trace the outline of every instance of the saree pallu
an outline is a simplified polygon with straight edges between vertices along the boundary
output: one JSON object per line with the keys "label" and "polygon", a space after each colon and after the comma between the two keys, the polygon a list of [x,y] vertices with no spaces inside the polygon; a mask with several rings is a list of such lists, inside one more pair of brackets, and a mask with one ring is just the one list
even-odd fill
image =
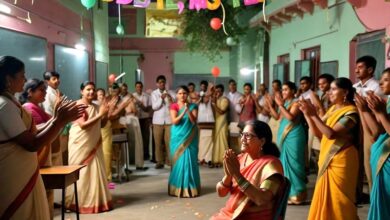
{"label": "saree pallu", "polygon": [[112,142],[113,136],[111,124],[110,120],[108,120],[105,126],[101,128],[102,143],[102,147],[103,151],[105,168],[105,172],[107,176],[107,180],[110,181],[112,180],[112,172],[111,168],[112,162],[112,155],[113,149]]}
{"label": "saree pallu", "polygon": [[389,134],[385,133],[385,134],[380,135],[376,142],[372,145],[371,150],[371,155],[370,162],[372,173],[373,184],[370,196],[370,207],[368,215],[368,220],[385,220],[390,219],[390,160],[389,156],[390,150],[390,138]]}
{"label": "saree pallu", "polygon": [[[77,122],[73,124],[69,132],[69,165],[88,165],[80,170],[79,179],[77,182],[79,209],[80,213],[97,213],[112,210],[111,195],[108,189],[107,180],[104,163],[103,154],[101,143],[101,125],[100,120],[86,129],[81,129]],[[66,191],[67,192],[66,201],[66,205],[68,209],[75,210],[74,186],[69,186]],[[93,104],[86,109],[86,113],[90,119],[98,114],[97,107]]]}
{"label": "saree pallu", "polygon": [[[0,205],[0,219],[13,219],[17,220],[22,219],[50,219],[49,209],[46,197],[46,193],[42,179],[39,173],[38,161],[36,152],[30,152],[26,150],[21,146],[9,140],[8,142],[0,144],[0,196],[1,200]],[[32,117],[21,106],[22,118],[27,128],[32,127]]]}
{"label": "saree pallu", "polygon": [[[216,111],[215,112],[215,119],[216,117],[214,132],[214,146],[212,150],[213,150],[212,161],[214,164],[222,164],[223,162],[223,157],[224,153],[229,147],[228,140],[229,136],[229,130],[227,117],[228,112],[221,114]],[[217,100],[216,104],[222,111],[226,111],[229,106],[229,102],[227,98],[223,97]]]}
{"label": "saree pallu", "polygon": [[[282,164],[285,175],[291,182],[291,188],[289,198],[297,202],[303,202],[306,198],[306,189],[305,154],[305,150],[307,143],[306,134],[302,123],[298,122],[292,122],[284,117],[280,119],[280,123],[277,138],[277,142],[279,147],[281,151],[280,159]],[[285,106],[288,111],[294,103],[286,103]]]}
{"label": "saree pallu", "polygon": [[[327,137],[323,136],[321,140],[321,147],[318,165],[319,166],[319,170],[308,218],[310,220],[351,220],[358,219],[357,213],[357,209],[355,205],[356,189],[358,176],[359,160],[357,149],[353,146],[345,146],[346,142],[346,139],[328,139]],[[341,118],[345,117],[349,114],[356,114],[357,112],[356,107],[350,105],[334,111],[334,106],[329,109],[325,116],[327,118],[326,125],[333,128]],[[359,122],[356,122],[357,127]]]}
{"label": "saree pallu", "polygon": [[[269,208],[265,208],[259,211],[255,212],[247,212],[247,208],[251,207],[256,206],[244,193],[240,191],[236,181],[233,178],[233,184],[230,193],[231,194],[224,208],[221,209],[220,212],[214,215],[209,219],[214,220],[228,220],[233,219],[258,220],[258,219],[265,220],[269,220],[273,219],[274,213],[278,204],[274,204]],[[246,158],[249,155],[246,153],[238,155],[238,159],[240,163],[240,172],[253,186],[260,187],[263,181],[275,174],[279,174],[283,176],[283,169],[281,164],[278,158],[268,155],[263,156],[260,158],[255,160],[251,163],[245,167],[244,166]]]}
{"label": "saree pallu", "polygon": [[[168,194],[172,196],[183,197],[195,197],[200,195],[200,178],[199,169],[197,161],[198,151],[198,132],[196,124],[193,125],[186,113],[179,123],[171,126],[170,153],[170,158],[172,162],[172,167],[168,183]],[[189,112],[196,108],[196,104],[189,104]],[[184,110],[183,108],[178,111],[178,116]]]}

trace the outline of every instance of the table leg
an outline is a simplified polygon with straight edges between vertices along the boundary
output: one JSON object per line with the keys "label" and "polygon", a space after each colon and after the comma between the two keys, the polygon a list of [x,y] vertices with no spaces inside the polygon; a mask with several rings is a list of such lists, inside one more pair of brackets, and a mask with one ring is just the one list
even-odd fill
{"label": "table leg", "polygon": [[78,196],[77,185],[75,181],[74,183],[75,198],[76,208],[76,214],[77,220],[79,220],[79,211]]}
{"label": "table leg", "polygon": [[61,209],[62,209],[61,215],[61,219],[64,220],[65,218],[64,219],[65,211],[66,211],[65,208],[65,188],[66,187],[62,188],[62,205]]}

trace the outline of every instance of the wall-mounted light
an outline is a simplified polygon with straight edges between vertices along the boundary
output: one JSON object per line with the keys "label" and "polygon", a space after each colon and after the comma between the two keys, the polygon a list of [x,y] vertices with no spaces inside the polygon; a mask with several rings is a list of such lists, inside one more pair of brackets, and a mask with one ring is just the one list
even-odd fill
{"label": "wall-mounted light", "polygon": [[240,70],[240,74],[244,76],[247,76],[254,72],[255,72],[255,70],[247,68],[241,68]]}
{"label": "wall-mounted light", "polygon": [[85,50],[86,49],[84,40],[82,37],[79,42],[75,44],[75,48],[79,50]]}
{"label": "wall-mounted light", "polygon": [[11,8],[5,5],[0,3],[0,12],[8,14],[11,14],[12,10],[11,12]]}
{"label": "wall-mounted light", "polygon": [[30,57],[29,60],[32,61],[40,62],[45,61],[45,57]]}

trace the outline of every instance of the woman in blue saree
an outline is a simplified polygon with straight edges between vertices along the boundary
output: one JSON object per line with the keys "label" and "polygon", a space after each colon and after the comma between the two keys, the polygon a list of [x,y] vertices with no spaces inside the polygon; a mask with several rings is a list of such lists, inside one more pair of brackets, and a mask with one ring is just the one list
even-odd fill
{"label": "woman in blue saree", "polygon": [[[372,177],[373,183],[370,198],[370,206],[368,216],[368,220],[381,220],[390,219],[390,157],[389,159],[390,151],[390,121],[388,117],[390,113],[390,99],[387,100],[387,104],[382,98],[372,93],[368,93],[365,101],[359,94],[355,95],[356,102],[363,125],[369,128],[370,135],[375,141],[371,148],[370,164],[372,173]],[[390,95],[390,68],[386,68],[383,72],[380,83],[382,92],[386,95]],[[370,113],[369,109],[371,110],[373,114]]]}
{"label": "woman in blue saree", "polygon": [[170,143],[170,156],[172,163],[172,167],[168,183],[168,194],[172,196],[183,197],[189,198],[199,196],[200,192],[200,178],[199,169],[197,161],[198,149],[198,132],[196,124],[197,118],[197,105],[193,103],[187,103],[187,99],[189,92],[188,88],[185,86],[180,86],[177,91],[177,102],[172,104],[170,108],[170,112],[172,121]]}
{"label": "woman in blue saree", "polygon": [[274,107],[270,104],[269,105],[272,117],[279,121],[279,126],[277,138],[277,144],[281,151],[280,159],[282,163],[285,175],[291,182],[291,188],[288,204],[302,204],[306,199],[307,194],[306,190],[305,156],[305,149],[307,141],[306,134],[302,122],[302,113],[300,112],[298,104],[294,97],[296,90],[296,85],[291,82],[285,82],[282,87],[282,97],[278,96],[275,96],[275,102],[278,106],[279,112],[276,111]]}

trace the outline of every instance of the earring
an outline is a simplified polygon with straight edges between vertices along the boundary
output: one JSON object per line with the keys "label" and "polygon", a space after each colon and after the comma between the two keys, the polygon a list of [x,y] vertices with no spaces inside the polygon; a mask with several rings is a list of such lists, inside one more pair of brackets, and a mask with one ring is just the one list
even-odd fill
{"label": "earring", "polygon": [[347,101],[347,99],[345,95],[344,97],[344,103],[348,102]]}

